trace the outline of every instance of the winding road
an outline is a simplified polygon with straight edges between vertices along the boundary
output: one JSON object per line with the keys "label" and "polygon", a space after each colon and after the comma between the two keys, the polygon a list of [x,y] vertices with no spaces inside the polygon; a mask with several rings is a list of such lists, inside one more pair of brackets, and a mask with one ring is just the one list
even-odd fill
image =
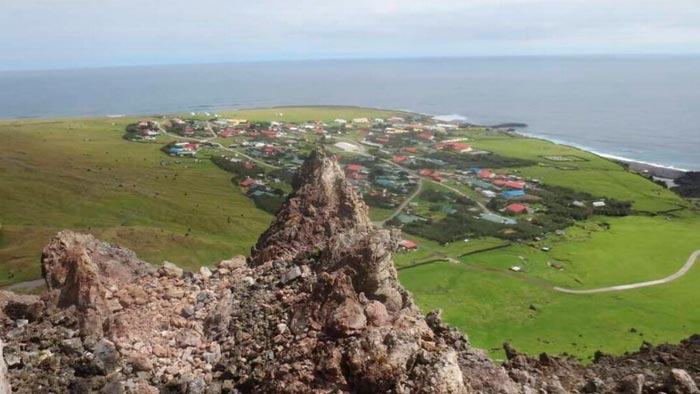
{"label": "winding road", "polygon": [[592,294],[618,291],[622,291],[641,288],[665,284],[675,280],[685,275],[696,262],[698,257],[700,256],[700,250],[695,250],[689,257],[684,265],[676,272],[666,277],[661,279],[643,282],[614,286],[581,290],[577,290],[558,287],[553,287],[553,290],[569,294]]}

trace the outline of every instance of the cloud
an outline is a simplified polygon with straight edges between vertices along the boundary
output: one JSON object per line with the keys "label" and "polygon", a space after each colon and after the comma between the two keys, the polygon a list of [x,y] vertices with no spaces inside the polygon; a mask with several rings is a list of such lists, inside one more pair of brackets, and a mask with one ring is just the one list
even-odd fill
{"label": "cloud", "polygon": [[512,55],[563,53],[700,53],[700,1],[694,0],[433,0],[356,0],[351,2],[331,0],[260,0],[255,2],[235,0],[202,0],[195,2],[180,0],[5,0],[0,18],[0,68],[36,68],[184,62],[205,62],[328,57]]}

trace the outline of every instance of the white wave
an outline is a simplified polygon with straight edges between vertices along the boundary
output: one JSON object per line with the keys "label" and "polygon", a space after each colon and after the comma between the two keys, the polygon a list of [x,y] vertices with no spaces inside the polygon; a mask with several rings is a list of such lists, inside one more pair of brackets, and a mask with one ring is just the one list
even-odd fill
{"label": "white wave", "polygon": [[465,116],[457,114],[448,114],[446,115],[439,115],[433,116],[433,119],[439,121],[445,122],[460,121],[466,121],[468,118]]}

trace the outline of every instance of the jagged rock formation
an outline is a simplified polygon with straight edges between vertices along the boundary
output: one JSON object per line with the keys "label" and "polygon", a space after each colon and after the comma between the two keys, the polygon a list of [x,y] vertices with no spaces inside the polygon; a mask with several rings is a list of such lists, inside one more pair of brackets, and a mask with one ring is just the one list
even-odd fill
{"label": "jagged rock formation", "polygon": [[4,363],[0,362],[0,394],[7,392],[6,382],[18,393],[125,393],[429,393],[642,392],[695,393],[700,366],[700,337],[691,338],[678,346],[646,347],[639,353],[618,358],[601,356],[595,364],[586,368],[574,361],[546,356],[534,360],[506,346],[509,360],[503,367],[493,364],[482,350],[472,348],[462,334],[442,323],[436,311],[424,317],[408,294],[400,285],[391,259],[399,234],[371,226],[365,205],[344,181],[343,173],[333,158],[318,150],[304,164],[295,182],[295,189],[268,230],[260,238],[248,260],[240,256],[220,262],[215,268],[188,273],[169,263],[156,270],[127,250],[98,241],[91,236],[64,231],[58,234],[43,251],[42,270],[50,291],[39,297],[0,292],[0,333],[5,343]]}

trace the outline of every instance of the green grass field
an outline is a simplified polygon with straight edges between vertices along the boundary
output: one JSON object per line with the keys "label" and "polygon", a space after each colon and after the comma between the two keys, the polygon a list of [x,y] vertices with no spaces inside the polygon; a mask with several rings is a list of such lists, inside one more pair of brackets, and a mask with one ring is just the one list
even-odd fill
{"label": "green grass field", "polygon": [[[700,318],[689,312],[700,305],[697,284],[700,279],[700,267],[696,266],[685,276],[673,282],[656,287],[596,295],[569,295],[553,291],[544,284],[583,289],[623,284],[662,278],[680,269],[692,251],[700,249],[700,217],[696,215],[669,221],[662,217],[632,217],[607,219],[611,229],[605,230],[592,222],[582,223],[557,241],[546,243],[554,248],[548,254],[533,246],[519,245],[464,257],[461,264],[436,263],[400,271],[401,282],[411,290],[422,309],[444,308],[446,321],[463,329],[477,346],[496,350],[503,341],[510,341],[518,348],[531,353],[546,351],[557,353],[566,352],[585,359],[600,349],[606,352],[618,353],[637,349],[643,340],[654,342],[676,342],[686,336],[700,331]],[[514,265],[523,266],[527,272],[517,274],[507,270]],[[547,266],[548,261],[562,264],[565,270],[559,271]],[[629,333],[632,328],[644,335]],[[502,356],[499,349],[494,356]]]}
{"label": "green grass field", "polygon": [[693,311],[700,306],[700,299],[697,295],[697,284],[700,279],[700,268],[696,267],[688,274],[672,284],[624,292],[589,295],[569,295],[560,293],[508,276],[479,271],[464,265],[436,263],[400,271],[400,278],[403,284],[411,290],[420,307],[425,311],[442,307],[445,320],[467,333],[475,346],[490,350],[493,358],[504,357],[500,347],[504,341],[511,342],[516,348],[531,354],[546,352],[557,354],[569,353],[587,361],[598,350],[617,354],[638,349],[643,341],[658,343],[668,342],[676,343],[689,335],[700,331],[700,318]]}
{"label": "green grass field", "polygon": [[[33,120],[0,121],[0,223],[3,227],[0,242],[0,285],[38,278],[40,274],[39,258],[42,249],[52,235],[64,228],[90,232],[103,239],[132,248],[143,258],[156,263],[169,260],[190,268],[212,263],[235,254],[247,254],[259,235],[269,224],[272,216],[260,210],[231,183],[229,174],[218,169],[206,159],[196,165],[192,160],[168,158],[159,149],[166,140],[159,137],[158,143],[134,143],[122,139],[127,124],[135,122],[137,118],[73,118]],[[221,116],[243,118],[253,121],[288,120],[293,121],[316,120],[331,121],[336,118],[387,117],[401,112],[345,107],[288,107],[284,108],[221,112]],[[387,213],[373,212],[379,217]]]}
{"label": "green grass field", "polygon": [[[634,201],[633,208],[642,211],[657,212],[671,210],[689,204],[670,191],[635,174],[625,171],[620,165],[591,153],[567,146],[555,144],[547,141],[522,137],[493,139],[489,138],[482,139],[478,137],[470,143],[476,148],[487,150],[506,156],[516,157],[535,161],[540,165],[516,169],[521,175],[540,180],[545,183],[566,187],[576,190],[587,192],[595,196]],[[572,155],[586,160],[558,163],[542,158],[551,155]]]}

